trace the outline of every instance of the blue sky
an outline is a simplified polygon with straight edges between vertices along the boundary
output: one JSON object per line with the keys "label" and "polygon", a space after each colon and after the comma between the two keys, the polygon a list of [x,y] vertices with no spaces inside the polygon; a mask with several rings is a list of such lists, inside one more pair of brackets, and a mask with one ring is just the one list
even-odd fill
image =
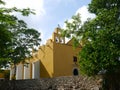
{"label": "blue sky", "polygon": [[29,27],[37,29],[40,33],[41,32],[42,43],[46,43],[44,42],[51,37],[52,33],[54,30],[58,25],[58,24],[62,27],[64,25],[64,21],[68,19],[68,20],[74,15],[77,13],[80,13],[81,15],[81,19],[83,22],[89,17],[93,18],[95,16],[91,14],[90,14],[87,9],[87,5],[92,1],[90,0],[23,0],[25,1],[21,0],[5,0],[6,4],[6,7],[15,7],[13,6],[20,8],[26,8],[28,7],[35,10],[36,15],[31,15],[28,17],[22,17],[21,15],[17,14],[16,14],[19,18],[24,20],[28,25]]}

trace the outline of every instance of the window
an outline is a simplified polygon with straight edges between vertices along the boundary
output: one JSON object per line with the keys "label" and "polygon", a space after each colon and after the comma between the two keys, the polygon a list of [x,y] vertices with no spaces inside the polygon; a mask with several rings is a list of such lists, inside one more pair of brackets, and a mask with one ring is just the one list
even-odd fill
{"label": "window", "polygon": [[73,56],[73,62],[77,62],[77,57],[75,56]]}

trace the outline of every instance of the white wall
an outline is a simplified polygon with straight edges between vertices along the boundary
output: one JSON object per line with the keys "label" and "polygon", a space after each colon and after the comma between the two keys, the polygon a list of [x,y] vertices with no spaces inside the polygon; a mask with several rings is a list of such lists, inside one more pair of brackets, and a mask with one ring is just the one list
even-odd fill
{"label": "white wall", "polygon": [[24,66],[24,79],[30,79],[31,66],[32,65],[28,64]]}
{"label": "white wall", "polygon": [[39,60],[37,61],[32,63],[32,79],[39,79],[40,77],[40,61]]}
{"label": "white wall", "polygon": [[19,64],[18,66],[17,64],[16,71],[16,80],[23,79],[23,64]]}

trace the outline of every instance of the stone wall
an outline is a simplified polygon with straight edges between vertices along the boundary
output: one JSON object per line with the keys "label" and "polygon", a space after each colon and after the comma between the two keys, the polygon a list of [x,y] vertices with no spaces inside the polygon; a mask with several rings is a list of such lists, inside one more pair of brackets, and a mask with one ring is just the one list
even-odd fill
{"label": "stone wall", "polygon": [[68,77],[63,77],[51,78],[53,79],[49,78],[34,79],[30,80],[31,79],[27,80],[15,80],[17,81],[13,80],[15,81],[10,80],[12,81],[1,80],[0,83],[0,90],[99,90],[100,85],[97,83],[95,79],[81,76],[70,76]]}

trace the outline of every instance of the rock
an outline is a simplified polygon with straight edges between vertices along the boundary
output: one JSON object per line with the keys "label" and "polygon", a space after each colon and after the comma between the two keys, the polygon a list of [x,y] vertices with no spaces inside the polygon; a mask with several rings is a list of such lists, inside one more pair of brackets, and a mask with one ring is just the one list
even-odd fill
{"label": "rock", "polygon": [[67,77],[63,77],[49,78],[31,79],[27,80],[26,80],[6,81],[2,80],[4,81],[0,81],[0,90],[99,90],[99,86],[101,85],[98,85],[94,79],[86,77],[80,76],[75,76],[77,77],[71,76]]}

